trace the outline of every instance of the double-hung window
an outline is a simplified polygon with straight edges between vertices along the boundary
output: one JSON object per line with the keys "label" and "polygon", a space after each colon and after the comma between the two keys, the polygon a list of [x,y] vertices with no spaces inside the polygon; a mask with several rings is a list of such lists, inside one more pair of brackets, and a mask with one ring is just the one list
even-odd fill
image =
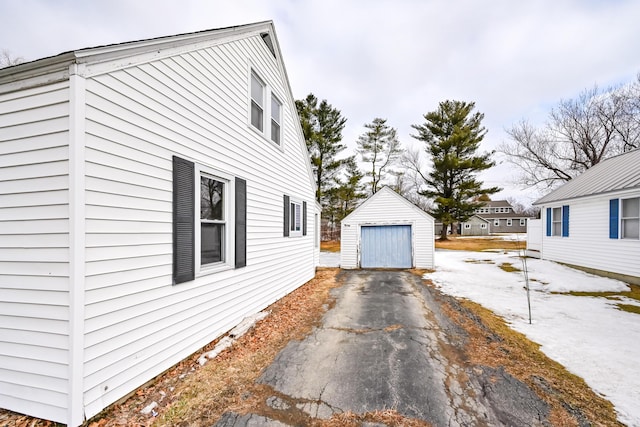
{"label": "double-hung window", "polygon": [[546,236],[554,236],[569,237],[569,205],[565,205],[561,207],[547,208],[546,211]]}
{"label": "double-hung window", "polygon": [[253,72],[251,74],[251,125],[261,132],[263,132],[264,128],[265,90],[265,85],[261,79]]}
{"label": "double-hung window", "polygon": [[499,227],[500,225],[500,220],[498,219],[494,219],[494,225],[495,227]]}
{"label": "double-hung window", "polygon": [[621,199],[621,238],[626,239],[640,239],[640,198]]}
{"label": "double-hung window", "polygon": [[261,78],[259,73],[252,69],[250,73],[250,126],[264,138],[274,143],[278,146],[282,146],[283,132],[283,124],[284,108],[279,96],[277,96],[273,88],[265,79]]}
{"label": "double-hung window", "polygon": [[290,206],[290,224],[289,228],[290,232],[290,236],[301,235],[302,231],[301,226],[302,222],[302,218],[301,205],[299,202],[291,201]]}
{"label": "double-hung window", "polygon": [[282,105],[278,99],[272,94],[271,97],[271,134],[270,136],[272,141],[280,146],[281,136],[281,127]]}
{"label": "double-hung window", "polygon": [[552,235],[555,236],[561,236],[562,228],[562,211],[560,207],[557,207],[552,209]]}
{"label": "double-hung window", "polygon": [[200,177],[200,265],[205,266],[225,261],[226,223],[227,214],[226,212],[228,183],[222,179],[203,174]]}
{"label": "double-hung window", "polygon": [[508,226],[512,226],[512,219],[507,219],[506,221],[506,225]]}
{"label": "double-hung window", "polygon": [[246,267],[246,183],[244,179],[209,170],[188,160],[173,156],[173,284],[195,280],[196,274],[214,273],[222,269]]}
{"label": "double-hung window", "polygon": [[520,226],[525,226],[526,224],[526,219],[520,219]]}
{"label": "double-hung window", "polygon": [[307,219],[307,203],[295,200],[288,195],[284,195],[283,200],[284,198],[284,237],[307,236],[307,231],[306,227]]}

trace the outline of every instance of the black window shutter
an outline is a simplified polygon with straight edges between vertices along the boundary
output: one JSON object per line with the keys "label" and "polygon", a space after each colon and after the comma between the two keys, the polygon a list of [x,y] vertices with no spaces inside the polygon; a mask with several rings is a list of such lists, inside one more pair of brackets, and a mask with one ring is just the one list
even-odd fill
{"label": "black window shutter", "polygon": [[303,203],[303,227],[302,225],[303,231],[303,236],[306,236],[307,234],[307,204],[304,200]]}
{"label": "black window shutter", "polygon": [[288,238],[289,234],[289,226],[290,220],[289,221],[290,211],[289,212],[290,199],[288,195],[284,195],[284,214],[283,223],[284,221],[283,228],[283,236]]}
{"label": "black window shutter", "polygon": [[246,180],[236,177],[235,182],[235,268],[246,267],[246,204]]}
{"label": "black window shutter", "polygon": [[173,161],[173,283],[177,284],[193,280],[195,268],[194,263],[194,242],[195,190],[194,163],[178,157],[174,156]]}

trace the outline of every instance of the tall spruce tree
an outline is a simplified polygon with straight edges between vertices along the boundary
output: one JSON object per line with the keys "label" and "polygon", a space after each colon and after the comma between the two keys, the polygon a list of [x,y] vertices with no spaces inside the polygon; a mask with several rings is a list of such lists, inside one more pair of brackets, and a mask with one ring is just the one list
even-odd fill
{"label": "tall spruce tree", "polygon": [[481,204],[473,200],[480,196],[493,194],[501,190],[499,187],[483,188],[483,183],[476,178],[476,174],[495,165],[495,162],[490,159],[492,153],[478,153],[479,146],[486,133],[486,129],[480,124],[485,115],[474,111],[475,102],[448,101],[440,102],[438,110],[424,114],[425,124],[411,125],[419,133],[411,136],[427,144],[425,150],[432,160],[432,170],[427,174],[421,173],[427,188],[419,193],[434,199],[435,207],[431,214],[443,224],[441,235],[441,240],[446,240],[448,226],[457,222],[466,221]]}
{"label": "tall spruce tree", "polygon": [[343,130],[347,119],[342,116],[340,110],[335,108],[325,100],[320,101],[311,93],[304,99],[295,101],[308,151],[314,171],[317,185],[316,200],[324,206],[323,195],[332,185],[334,178],[345,161],[335,157],[347,147],[341,143]]}
{"label": "tall spruce tree", "polygon": [[367,130],[357,138],[357,151],[361,156],[362,162],[369,164],[369,169],[366,174],[371,180],[369,183],[370,194],[375,194],[382,186],[385,180],[387,173],[391,173],[390,168],[400,156],[403,152],[395,129],[386,124],[386,119],[376,118],[371,122],[364,125]]}

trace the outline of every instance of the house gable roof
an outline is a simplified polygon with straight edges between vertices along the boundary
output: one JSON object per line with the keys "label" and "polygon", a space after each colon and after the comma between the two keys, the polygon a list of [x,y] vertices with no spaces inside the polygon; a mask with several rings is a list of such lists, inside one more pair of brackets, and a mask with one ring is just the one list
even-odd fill
{"label": "house gable roof", "polygon": [[539,205],[564,200],[609,193],[616,191],[640,188],[640,149],[636,149],[631,151],[609,158],[597,164],[583,173],[533,203],[533,205]]}
{"label": "house gable roof", "polygon": [[[259,35],[274,58],[282,75],[288,103],[295,118],[295,124],[304,158],[309,159],[309,156],[291,88],[273,21],[263,21],[242,25],[201,31],[80,49],[62,53],[58,55],[40,59],[0,69],[0,94],[21,90],[36,86],[54,83],[68,79],[72,73],[87,77],[195,50]],[[310,181],[315,192],[316,184],[310,162],[306,162]]]}
{"label": "house gable roof", "polygon": [[414,210],[427,219],[433,222],[433,217],[423,210],[418,207],[402,196],[387,186],[385,186],[372,195],[368,198],[362,203],[353,211],[342,220],[343,223],[348,222],[351,216],[355,217],[359,211],[366,209],[366,207],[383,194],[389,195],[393,195],[400,203],[404,204],[411,209]]}

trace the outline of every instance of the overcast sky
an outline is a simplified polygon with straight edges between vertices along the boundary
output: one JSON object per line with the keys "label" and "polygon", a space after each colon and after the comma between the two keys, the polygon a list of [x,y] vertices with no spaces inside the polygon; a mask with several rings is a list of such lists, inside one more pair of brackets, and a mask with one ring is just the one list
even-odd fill
{"label": "overcast sky", "polygon": [[[182,0],[178,1],[158,0],[0,0],[0,47],[29,61],[75,49],[269,20],[274,21],[294,96],[299,100],[311,92],[338,108],[348,120],[343,136],[350,155],[354,152],[356,139],[364,130],[363,125],[377,117],[386,118],[407,148],[421,144],[410,137],[412,124],[424,123],[423,116],[446,99],[475,102],[477,111],[485,114],[484,124],[488,132],[481,149],[490,151],[507,138],[504,130],[523,118],[540,125],[552,107],[597,83],[600,87],[631,82],[640,71],[640,1],[634,0],[335,0]],[[486,184],[506,187],[499,196],[516,196],[525,202],[539,195],[513,186],[514,170],[504,163],[482,176]]]}

